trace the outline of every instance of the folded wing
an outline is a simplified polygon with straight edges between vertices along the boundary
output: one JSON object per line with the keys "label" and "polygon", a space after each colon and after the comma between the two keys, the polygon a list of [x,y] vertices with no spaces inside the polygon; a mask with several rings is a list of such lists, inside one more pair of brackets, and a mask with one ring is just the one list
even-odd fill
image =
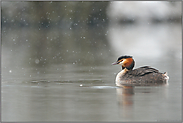
{"label": "folded wing", "polygon": [[154,73],[159,73],[159,71],[157,69],[149,67],[150,66],[145,66],[138,68],[131,71],[128,71],[128,75],[131,76],[129,75],[136,76],[143,76],[147,74]]}

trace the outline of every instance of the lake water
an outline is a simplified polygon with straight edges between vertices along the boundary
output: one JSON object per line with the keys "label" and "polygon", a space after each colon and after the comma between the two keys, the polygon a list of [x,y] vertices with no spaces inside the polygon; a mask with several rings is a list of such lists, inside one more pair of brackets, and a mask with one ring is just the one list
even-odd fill
{"label": "lake water", "polygon": [[[85,66],[73,64],[66,64],[52,65],[46,69],[40,68],[39,71],[46,71],[46,73],[41,73],[37,74],[36,70],[29,68],[25,68],[26,72],[21,69],[16,68],[3,74],[2,84],[2,121],[180,121],[181,119],[181,60],[173,60],[174,66],[171,66],[172,64],[171,60],[165,59],[169,60],[162,65],[158,63],[154,66],[159,66],[160,71],[166,69],[169,73],[170,80],[169,81],[169,86],[145,87],[135,87],[133,90],[129,89],[117,88],[114,83],[116,73],[121,69],[120,66],[112,66],[110,63],[97,66]],[[30,75],[23,78],[23,73]]]}

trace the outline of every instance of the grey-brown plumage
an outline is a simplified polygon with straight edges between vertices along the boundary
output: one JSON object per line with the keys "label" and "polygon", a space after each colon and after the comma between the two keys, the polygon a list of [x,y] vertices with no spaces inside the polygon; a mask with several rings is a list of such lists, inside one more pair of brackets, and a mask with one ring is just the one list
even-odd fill
{"label": "grey-brown plumage", "polygon": [[166,84],[166,80],[164,74],[165,73],[160,73],[157,69],[149,67],[150,66],[143,66],[145,67],[141,67],[133,70],[130,70],[125,73],[124,74],[120,79],[121,79],[121,84],[125,85],[126,84],[131,84],[137,86],[142,86],[140,85],[148,86],[153,85]]}
{"label": "grey-brown plumage", "polygon": [[168,81],[169,77],[168,77],[166,72],[164,73],[160,73],[157,69],[147,66],[141,67],[133,70],[133,68],[135,64],[134,60],[133,60],[132,56],[122,56],[118,58],[117,62],[113,63],[113,65],[114,65],[118,64],[122,66],[122,71],[117,74],[116,79],[116,85],[119,86],[127,85],[136,86],[146,86],[157,85],[168,84]]}

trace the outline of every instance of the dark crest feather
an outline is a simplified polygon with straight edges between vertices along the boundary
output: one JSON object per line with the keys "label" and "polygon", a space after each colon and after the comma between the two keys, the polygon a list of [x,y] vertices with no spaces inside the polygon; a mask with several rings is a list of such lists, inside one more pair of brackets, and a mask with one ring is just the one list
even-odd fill
{"label": "dark crest feather", "polygon": [[119,61],[121,59],[128,58],[132,58],[132,56],[128,56],[127,55],[119,57],[117,61]]}

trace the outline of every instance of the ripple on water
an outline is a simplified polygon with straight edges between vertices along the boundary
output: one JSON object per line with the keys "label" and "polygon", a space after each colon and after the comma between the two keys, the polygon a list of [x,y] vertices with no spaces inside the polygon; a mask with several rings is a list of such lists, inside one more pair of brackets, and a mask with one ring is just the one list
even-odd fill
{"label": "ripple on water", "polygon": [[91,88],[98,89],[107,89],[118,88],[115,86],[91,86]]}
{"label": "ripple on water", "polygon": [[30,84],[32,85],[33,83],[34,87],[36,85],[48,85],[46,86],[51,85],[49,86],[56,85],[72,85],[76,86],[75,85],[79,87],[86,87],[100,89],[113,88],[115,87],[109,86],[103,86],[105,82],[101,79],[81,79],[77,80],[51,80],[53,81],[47,80],[36,80],[24,81],[22,82],[26,84]]}

